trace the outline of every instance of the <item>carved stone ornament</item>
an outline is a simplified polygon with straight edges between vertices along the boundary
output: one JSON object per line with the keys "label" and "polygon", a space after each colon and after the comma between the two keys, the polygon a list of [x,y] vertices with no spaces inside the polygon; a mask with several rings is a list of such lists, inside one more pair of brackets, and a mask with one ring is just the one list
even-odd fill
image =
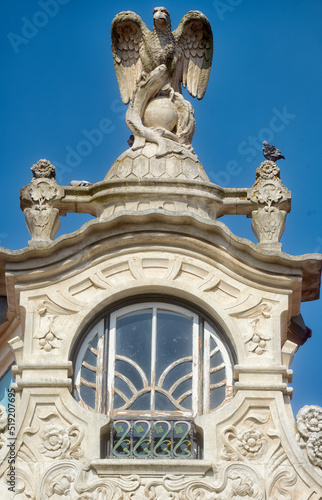
{"label": "carved stone ornament", "polygon": [[60,226],[59,211],[57,208],[53,207],[53,203],[57,200],[61,199],[63,195],[63,188],[57,185],[55,178],[55,168],[48,160],[39,160],[38,163],[32,166],[33,178],[28,186],[21,189],[20,197],[23,203],[27,206],[24,211],[27,226],[32,238],[32,241],[43,242],[53,239]]}
{"label": "carved stone ornament", "polygon": [[6,442],[6,438],[5,433],[8,423],[8,416],[7,411],[5,406],[0,403],[0,450],[2,449]]}
{"label": "carved stone ornament", "polygon": [[280,179],[280,169],[274,162],[267,160],[260,164],[256,171],[256,180],[252,188],[249,189],[248,194],[248,198],[255,203],[263,204],[265,206],[270,207],[275,205],[278,209],[281,202],[288,200],[290,195],[289,191],[282,183]]}
{"label": "carved stone ornament", "polygon": [[38,481],[32,480],[32,475],[26,471],[19,470],[18,475],[20,489],[19,493],[28,492],[28,498],[35,498],[43,500],[57,500],[64,498],[71,500],[145,500],[159,500],[164,499],[185,500],[194,500],[198,499],[211,500],[245,499],[266,500],[265,492],[262,479],[254,469],[244,464],[225,464],[219,467],[213,467],[213,473],[205,477],[189,477],[189,475],[166,475],[154,478],[144,478],[138,475],[119,475],[113,478],[109,474],[102,477],[94,474],[90,464],[79,464],[65,459],[52,464],[47,468]]}
{"label": "carved stone ornament", "polygon": [[41,159],[35,164],[31,167],[31,170],[35,179],[42,178],[55,179],[55,168],[49,161],[45,159]]}
{"label": "carved stone ornament", "polygon": [[20,458],[27,463],[36,459],[39,462],[43,461],[45,456],[48,459],[56,460],[71,459],[78,460],[84,456],[84,452],[81,445],[84,435],[84,431],[76,424],[74,424],[56,408],[40,409],[38,407],[32,424],[24,430],[22,444],[19,453]]}
{"label": "carved stone ornament", "polygon": [[254,186],[248,190],[248,198],[258,206],[258,210],[252,211],[252,228],[262,248],[275,250],[281,248],[279,241],[284,231],[285,227],[286,211],[282,210],[283,204],[290,199],[290,192],[282,183],[280,179],[280,168],[273,162],[267,159],[256,169],[256,180]]}
{"label": "carved stone ornament", "polygon": [[193,154],[191,143],[195,128],[194,110],[191,104],[183,98],[181,84],[186,87],[191,96],[201,99],[204,95],[207,87],[212,60],[213,46],[212,30],[208,19],[200,11],[190,11],[183,17],[176,30],[171,31],[170,13],[163,7],[156,7],[153,12],[153,28],[151,32],[138,14],[130,11],[124,11],[115,16],[111,28],[111,36],[114,65],[122,100],[126,105],[130,102],[126,115],[126,122],[133,135],[133,143],[129,152],[143,152],[145,146],[152,143],[157,146],[154,157],[159,159],[174,155],[185,154],[185,150],[191,151],[194,161],[198,161],[197,156]]}
{"label": "carved stone ornament", "polygon": [[7,411],[5,406],[0,403],[0,431],[2,431],[7,427],[8,421],[8,416]]}
{"label": "carved stone ornament", "polygon": [[59,341],[61,341],[62,337],[57,327],[56,329],[54,324],[56,317],[48,315],[48,321],[47,328],[39,332],[35,333],[34,337],[39,340],[39,347],[45,351],[45,352],[49,352],[53,349],[57,349],[60,345]]}
{"label": "carved stone ornament", "polygon": [[308,406],[307,405],[300,409],[297,415],[297,427],[299,432],[298,439],[300,445],[304,448],[306,448],[307,454],[309,459],[312,464],[322,469],[322,407],[315,405]]}
{"label": "carved stone ornament", "polygon": [[271,339],[271,336],[259,330],[258,327],[259,319],[255,319],[250,322],[252,331],[244,338],[248,351],[257,355],[261,355],[268,350],[268,343]]}
{"label": "carved stone ornament", "polygon": [[251,410],[243,420],[233,425],[229,425],[220,431],[223,441],[223,445],[221,456],[224,460],[232,462],[238,461],[255,464],[262,463],[265,468],[265,486],[266,494],[265,499],[272,499],[293,498],[291,488],[297,484],[297,475],[284,450],[279,432],[274,427],[269,410],[261,409],[263,410]]}

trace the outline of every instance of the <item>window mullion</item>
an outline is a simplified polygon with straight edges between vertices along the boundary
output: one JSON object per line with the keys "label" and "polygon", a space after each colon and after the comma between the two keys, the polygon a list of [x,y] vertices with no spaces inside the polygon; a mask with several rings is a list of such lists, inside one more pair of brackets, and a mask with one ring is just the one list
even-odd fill
{"label": "window mullion", "polygon": [[156,348],[157,326],[157,308],[153,307],[152,327],[151,352],[151,407],[150,405],[151,410],[155,410],[155,402],[156,370]]}
{"label": "window mullion", "polygon": [[199,323],[198,318],[194,316],[193,319],[193,341],[192,345],[193,349],[192,357],[193,361],[192,366],[192,413],[194,417],[198,415],[198,405],[199,373]]}
{"label": "window mullion", "polygon": [[112,417],[113,411],[113,405],[114,389],[113,391],[114,383],[115,361],[116,330],[116,320],[115,316],[111,318],[111,322],[109,331],[108,362],[108,375],[107,398],[107,414]]}
{"label": "window mullion", "polygon": [[109,362],[108,364],[109,350],[109,333],[110,319],[110,315],[107,315],[104,321],[103,347],[102,358],[101,365],[102,363],[102,383],[101,385],[102,401],[101,405],[103,413],[107,413],[108,405],[107,397],[108,391],[108,370]]}
{"label": "window mullion", "polygon": [[103,378],[103,374],[104,340],[104,335],[98,338],[97,349],[97,354],[96,377],[96,388],[95,407],[95,411],[101,412],[103,408],[103,394],[102,389],[104,377]]}
{"label": "window mullion", "polygon": [[203,319],[199,316],[198,341],[198,347],[199,355],[197,375],[198,375],[198,415],[204,414],[203,413],[204,398],[203,389],[204,379],[203,375],[204,359],[204,323]]}
{"label": "window mullion", "polygon": [[210,349],[210,337],[209,332],[207,328],[203,328],[204,332],[204,342],[203,365],[203,413],[208,415],[210,407]]}

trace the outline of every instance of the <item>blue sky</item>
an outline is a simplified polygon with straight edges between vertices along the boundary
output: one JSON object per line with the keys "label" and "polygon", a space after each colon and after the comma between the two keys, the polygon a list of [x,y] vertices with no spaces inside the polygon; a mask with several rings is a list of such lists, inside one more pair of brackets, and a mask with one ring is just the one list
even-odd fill
{"label": "blue sky", "polygon": [[[322,4],[320,0],[272,0],[268,2],[253,0],[180,1],[164,3],[171,15],[173,30],[188,10],[201,10],[210,20],[214,34],[214,60],[207,91],[203,101],[193,100],[197,125],[193,146],[211,180],[225,187],[249,187],[254,183],[256,169],[262,160],[261,143],[265,139],[280,148],[287,160],[279,162],[282,181],[292,192],[292,211],[287,217],[285,233],[282,238],[283,251],[295,255],[322,251],[321,197],[322,171],[320,164],[322,103],[321,99],[322,79]],[[94,182],[102,180],[112,163],[127,146],[126,142],[130,133],[124,122],[126,108],[121,101],[114,71],[110,46],[110,25],[114,16],[122,10],[135,10],[152,29],[152,12],[155,2],[135,1],[109,2],[105,0],[16,0],[0,4],[0,38],[2,59],[1,98],[1,179],[2,183],[0,245],[12,249],[26,247],[29,236],[19,204],[19,189],[31,181],[30,167],[41,158],[49,159],[56,167],[58,184],[68,185],[71,179],[84,179]],[[293,363],[294,413],[305,404],[322,404],[322,379],[320,356],[322,350],[321,301],[303,304],[302,313],[307,324],[313,331],[313,337],[298,352]],[[244,216],[232,216],[220,219],[236,234],[256,242],[250,227],[252,222]],[[75,230],[91,217],[69,214],[63,220],[59,235]],[[81,147],[89,131],[102,127],[102,123],[108,124],[96,145],[86,149]]]}

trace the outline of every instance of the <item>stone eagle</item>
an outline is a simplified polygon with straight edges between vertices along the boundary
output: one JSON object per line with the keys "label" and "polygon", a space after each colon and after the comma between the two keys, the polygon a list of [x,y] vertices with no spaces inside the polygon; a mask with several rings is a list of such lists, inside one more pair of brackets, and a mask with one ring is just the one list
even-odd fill
{"label": "stone eagle", "polygon": [[149,30],[139,15],[131,11],[124,11],[115,16],[111,28],[112,50],[115,70],[120,90],[122,101],[126,104],[132,99],[138,83],[144,76],[150,74],[154,69],[162,64],[166,65],[168,73],[167,83],[177,92],[181,93],[181,83],[186,87],[191,96],[201,99],[204,95],[207,87],[212,60],[213,48],[213,38],[211,26],[205,15],[198,11],[190,11],[183,17],[176,30],[172,32],[169,11],[163,7],[155,7],[153,13],[153,31]]}

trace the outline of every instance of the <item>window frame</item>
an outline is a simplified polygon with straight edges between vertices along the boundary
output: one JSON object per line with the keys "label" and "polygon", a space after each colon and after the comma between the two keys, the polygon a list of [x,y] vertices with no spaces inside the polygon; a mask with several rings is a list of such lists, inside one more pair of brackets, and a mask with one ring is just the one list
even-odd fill
{"label": "window frame", "polygon": [[[94,318],[83,330],[72,352],[72,359],[76,361],[73,380],[73,395],[78,402],[89,409],[105,414],[111,418],[133,418],[127,411],[116,414],[109,410],[112,396],[113,378],[111,374],[111,366],[113,362],[113,353],[108,347],[110,343],[110,335],[115,336],[115,328],[116,318],[135,311],[156,307],[181,314],[194,320],[193,335],[198,337],[198,342],[204,354],[206,350],[205,340],[209,339],[210,329],[224,359],[226,374],[226,395],[222,403],[210,410],[210,397],[205,397],[206,392],[210,390],[210,383],[206,374],[207,370],[207,364],[200,354],[200,349],[193,348],[194,362],[193,391],[197,395],[191,411],[183,412],[179,411],[175,413],[168,412],[170,418],[192,418],[215,411],[232,399],[233,383],[233,368],[235,361],[234,350],[219,324],[203,312],[185,301],[179,301],[173,298],[157,295],[149,297],[139,296],[128,301],[119,301]],[[99,338],[106,338],[107,332],[109,338],[105,345],[101,359],[108,365],[108,372],[100,370],[101,378],[96,389],[100,391],[100,396],[95,399],[95,409],[80,401],[80,395],[77,389],[80,375],[81,362],[90,341],[98,332]],[[157,411],[149,417],[157,418],[164,416],[165,412]],[[146,412],[139,410],[135,412],[138,417]],[[202,331],[206,333],[205,338],[201,338]],[[227,387],[232,387],[228,395]],[[107,390],[110,396],[108,401]]]}

